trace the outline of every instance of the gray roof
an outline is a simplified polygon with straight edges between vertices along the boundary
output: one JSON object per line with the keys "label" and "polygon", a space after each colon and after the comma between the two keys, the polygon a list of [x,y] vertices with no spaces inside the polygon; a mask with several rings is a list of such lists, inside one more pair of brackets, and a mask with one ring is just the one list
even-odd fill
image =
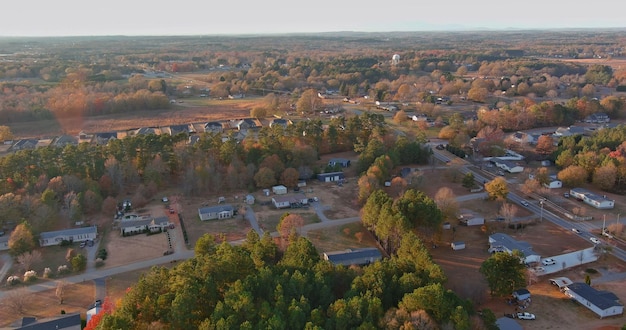
{"label": "gray roof", "polygon": [[279,195],[272,197],[273,200],[279,203],[286,202],[295,203],[300,202],[308,198],[305,195],[301,193],[296,193],[298,194],[283,195]]}
{"label": "gray roof", "polygon": [[353,250],[349,249],[344,251],[339,251],[327,252],[325,253],[329,260],[333,263],[337,264],[356,259],[369,258],[373,258],[380,259],[382,256],[380,252],[377,248],[362,248]]}
{"label": "gray roof", "polygon": [[63,235],[77,235],[84,234],[97,233],[97,227],[95,226],[91,226],[87,227],[84,227],[68,229],[47,232],[43,232],[40,234],[40,238],[43,239],[55,238],[55,237]]}
{"label": "gray roof", "polygon": [[82,325],[81,324],[81,320],[80,313],[75,313],[71,314],[63,314],[55,317],[47,318],[39,320],[33,317],[24,317],[9,329],[37,330],[63,329]]}
{"label": "gray roof", "polygon": [[599,308],[603,310],[616,306],[622,306],[622,304],[618,302],[619,298],[616,295],[610,292],[606,291],[600,291],[593,288],[585,283],[578,282],[567,285],[567,289],[572,291],[578,295],[582,297],[593,304]]}
{"label": "gray roof", "polygon": [[496,233],[489,236],[491,237],[489,238],[497,242],[491,245],[500,245],[506,248],[511,251],[518,250],[523,253],[527,257],[533,255],[539,255],[532,250],[532,246],[528,243],[523,241],[518,241],[514,239],[510,236],[506,234],[502,233]]}
{"label": "gray roof", "polygon": [[599,203],[606,201],[614,201],[610,199],[603,196],[601,196],[583,188],[572,188],[571,191],[580,194],[585,195],[585,197],[591,200],[596,201]]}
{"label": "gray roof", "polygon": [[516,320],[506,317],[502,317],[496,320],[496,324],[500,330],[523,330],[523,328]]}
{"label": "gray roof", "polygon": [[227,211],[234,211],[234,209],[232,205],[228,204],[225,204],[221,205],[198,208],[199,213],[203,214],[212,213],[217,213]]}

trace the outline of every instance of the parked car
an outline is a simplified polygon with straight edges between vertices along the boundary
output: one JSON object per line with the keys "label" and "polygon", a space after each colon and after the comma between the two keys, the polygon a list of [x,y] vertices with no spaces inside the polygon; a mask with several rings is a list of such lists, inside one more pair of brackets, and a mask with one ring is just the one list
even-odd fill
{"label": "parked car", "polygon": [[86,242],[85,241],[81,241],[80,244],[80,248],[84,248],[86,246]]}
{"label": "parked car", "polygon": [[168,203],[169,201],[168,197],[162,197],[162,202],[164,203]]}
{"label": "parked car", "polygon": [[598,238],[594,237],[591,237],[590,240],[595,244],[600,244],[601,242]]}
{"label": "parked car", "polygon": [[92,247],[94,245],[94,241],[92,240],[88,240],[87,242],[87,246]]}
{"label": "parked car", "polygon": [[171,249],[169,249],[163,252],[163,254],[164,256],[173,254],[175,252]]}
{"label": "parked car", "polygon": [[520,203],[522,205],[526,207],[530,206],[529,205],[529,204],[526,200],[522,200]]}
{"label": "parked car", "polygon": [[581,234],[581,231],[580,230],[576,228],[572,228],[572,231],[578,234]]}
{"label": "parked car", "polygon": [[534,314],[527,312],[518,312],[516,315],[516,316],[518,319],[527,320],[535,320],[536,318]]}
{"label": "parked car", "polygon": [[569,198],[570,196],[570,194],[566,192],[566,193],[563,194],[563,195],[565,198]]}
{"label": "parked car", "polygon": [[556,264],[556,261],[554,259],[550,258],[547,258],[542,260],[542,264],[545,266],[554,265]]}

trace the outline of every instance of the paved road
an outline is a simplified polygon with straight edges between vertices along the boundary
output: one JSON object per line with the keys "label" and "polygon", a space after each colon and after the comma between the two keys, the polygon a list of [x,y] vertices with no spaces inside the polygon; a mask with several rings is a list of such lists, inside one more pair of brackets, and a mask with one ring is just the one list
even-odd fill
{"label": "paved road", "polygon": [[[529,206],[524,206],[520,203],[524,200],[526,200],[512,191],[507,195],[508,199],[524,208],[526,208],[535,213],[540,219],[549,221],[567,230],[572,230],[573,227],[581,230],[580,236],[589,241],[593,237],[600,239],[588,231],[594,227],[590,224],[582,225],[578,223],[573,223],[564,219],[544,208],[542,204],[538,201],[529,201]],[[466,164],[458,169],[464,174],[472,172],[476,181],[484,183],[493,179],[493,174],[487,174],[481,171],[476,171],[472,170],[472,166],[464,160],[460,160]],[[449,162],[456,158],[458,160],[459,158],[446,151],[441,151],[433,148],[433,156],[438,160],[445,162]],[[626,251],[616,246],[612,246],[611,253],[622,261],[626,262]]]}
{"label": "paved road", "polygon": [[249,221],[252,228],[256,231],[259,236],[263,236],[264,231],[260,228],[259,224],[256,218],[256,216],[251,206],[247,204],[246,208],[246,212],[245,216],[248,221]]}

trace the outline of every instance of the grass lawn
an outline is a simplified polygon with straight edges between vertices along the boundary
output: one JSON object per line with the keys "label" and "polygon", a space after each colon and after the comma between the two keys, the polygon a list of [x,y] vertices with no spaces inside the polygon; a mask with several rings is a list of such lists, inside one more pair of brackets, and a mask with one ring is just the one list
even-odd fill
{"label": "grass lawn", "polygon": [[376,246],[376,242],[368,231],[359,223],[352,223],[341,226],[318,230],[308,232],[307,237],[310,240],[320,253],[334,251],[357,248],[371,247]]}

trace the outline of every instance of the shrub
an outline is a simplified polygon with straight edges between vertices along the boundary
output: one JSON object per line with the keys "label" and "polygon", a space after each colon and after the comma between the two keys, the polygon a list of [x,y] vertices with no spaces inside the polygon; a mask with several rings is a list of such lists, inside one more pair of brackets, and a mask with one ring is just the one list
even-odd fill
{"label": "shrub", "polygon": [[96,267],[100,267],[104,265],[104,260],[100,258],[96,258],[95,261],[95,265]]}
{"label": "shrub", "polygon": [[44,278],[51,278],[53,274],[52,273],[51,269],[48,267],[47,266],[44,270],[43,275]]}
{"label": "shrub", "polygon": [[595,269],[591,268],[587,268],[586,270],[585,268],[585,272],[591,274],[596,274],[599,272]]}
{"label": "shrub", "polygon": [[37,275],[36,271],[32,270],[31,270],[24,272],[24,282],[32,282],[36,280],[37,279]]}
{"label": "shrub", "polygon": [[108,252],[103,248],[98,251],[96,255],[96,258],[99,258],[103,260],[107,260],[106,259],[108,255]]}
{"label": "shrub", "polygon": [[70,270],[68,266],[66,265],[62,265],[60,266],[59,266],[57,271],[59,275],[62,275],[70,273]]}
{"label": "shrub", "polygon": [[18,276],[12,275],[14,276],[9,276],[7,279],[7,284],[11,285],[15,285],[20,283],[20,278]]}

